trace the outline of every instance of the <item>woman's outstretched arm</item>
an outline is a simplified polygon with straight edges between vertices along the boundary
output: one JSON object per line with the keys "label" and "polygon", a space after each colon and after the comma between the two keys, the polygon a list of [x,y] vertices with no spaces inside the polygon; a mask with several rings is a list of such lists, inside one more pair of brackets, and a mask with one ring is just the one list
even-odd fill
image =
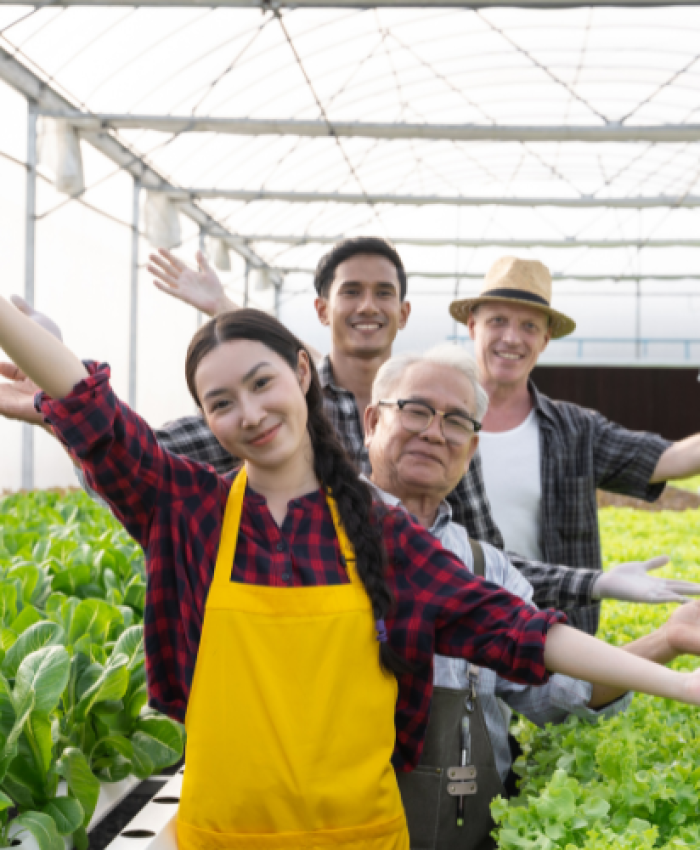
{"label": "woman's outstretched arm", "polygon": [[53,398],[62,398],[69,395],[74,386],[89,375],[87,370],[79,358],[54,336],[22,313],[8,301],[0,296],[0,346],[17,366],[33,381]]}
{"label": "woman's outstretched arm", "polygon": [[548,670],[616,689],[635,691],[696,705],[700,704],[700,671],[695,673],[683,673],[675,671],[610,645],[585,633],[561,624],[554,624],[549,629],[546,639],[544,657],[545,665]]}

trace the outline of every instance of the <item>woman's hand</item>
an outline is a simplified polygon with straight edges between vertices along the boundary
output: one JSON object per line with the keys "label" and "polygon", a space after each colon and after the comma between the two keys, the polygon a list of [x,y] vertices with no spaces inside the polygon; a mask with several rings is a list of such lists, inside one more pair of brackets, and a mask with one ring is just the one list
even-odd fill
{"label": "woman's hand", "polygon": [[192,270],[166,249],[159,249],[158,254],[151,254],[148,271],[155,276],[154,284],[159,290],[190,305],[211,317],[223,312],[238,309],[240,307],[228,298],[219,279],[202,252],[198,251],[196,255],[198,271]]}

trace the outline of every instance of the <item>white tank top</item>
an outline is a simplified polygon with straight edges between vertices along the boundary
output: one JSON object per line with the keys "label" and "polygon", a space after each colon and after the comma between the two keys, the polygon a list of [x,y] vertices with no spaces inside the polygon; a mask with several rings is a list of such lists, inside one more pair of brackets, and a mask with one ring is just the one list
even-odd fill
{"label": "white tank top", "polygon": [[515,552],[530,559],[542,560],[542,552],[540,544],[541,508],[541,484],[539,427],[534,409],[520,426],[505,432],[480,432],[480,446],[486,490],[495,520],[504,538],[506,550]]}

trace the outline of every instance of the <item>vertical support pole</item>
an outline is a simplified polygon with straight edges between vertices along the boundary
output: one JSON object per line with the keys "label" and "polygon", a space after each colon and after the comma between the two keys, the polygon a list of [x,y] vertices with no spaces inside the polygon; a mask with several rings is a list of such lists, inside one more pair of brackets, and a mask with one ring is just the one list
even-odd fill
{"label": "vertical support pole", "polygon": [[641,299],[640,280],[637,278],[635,285],[635,299],[636,303],[635,316],[636,360],[641,358]]}
{"label": "vertical support pole", "polygon": [[137,368],[138,346],[138,311],[139,243],[140,199],[141,185],[140,179],[134,179],[132,202],[132,227],[131,260],[130,310],[129,331],[129,362],[128,385],[128,404],[135,409],[137,397]]}
{"label": "vertical support pole", "polygon": [[[24,297],[29,305],[34,306],[35,298],[35,249],[36,227],[36,176],[37,154],[37,119],[36,104],[27,101],[27,163],[25,237],[25,268]],[[23,489],[29,490],[34,488],[34,425],[24,423],[22,427],[22,446],[21,485]]]}
{"label": "vertical support pole", "polygon": [[277,319],[279,319],[280,301],[281,283],[275,282],[274,287],[274,314]]}
{"label": "vertical support pole", "polygon": [[[200,228],[199,233],[199,245],[198,243],[199,251],[203,254],[205,254],[205,230],[202,228]],[[197,309],[197,330],[201,327],[203,323],[203,315],[201,311]]]}
{"label": "vertical support pole", "polygon": [[250,270],[250,263],[247,259],[245,263],[244,282],[244,288],[243,307],[249,307],[249,292]]}

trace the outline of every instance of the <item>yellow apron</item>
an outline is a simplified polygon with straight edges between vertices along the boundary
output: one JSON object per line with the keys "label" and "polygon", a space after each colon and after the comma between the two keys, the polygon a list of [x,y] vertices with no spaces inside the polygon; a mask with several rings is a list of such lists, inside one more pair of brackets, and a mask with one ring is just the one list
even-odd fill
{"label": "yellow apron", "polygon": [[334,500],[327,498],[350,577],[350,584],[293,588],[259,586],[230,581],[247,477],[243,469],[233,484],[227,505],[214,577],[210,589],[186,720],[187,738],[186,765],[178,817],[179,850],[210,850],[214,848],[309,848],[338,846],[352,850],[409,850],[409,839],[399,791],[390,761],[395,743],[394,713],[397,693],[397,680],[381,671],[371,604],[355,570],[353,549],[342,527]]}

